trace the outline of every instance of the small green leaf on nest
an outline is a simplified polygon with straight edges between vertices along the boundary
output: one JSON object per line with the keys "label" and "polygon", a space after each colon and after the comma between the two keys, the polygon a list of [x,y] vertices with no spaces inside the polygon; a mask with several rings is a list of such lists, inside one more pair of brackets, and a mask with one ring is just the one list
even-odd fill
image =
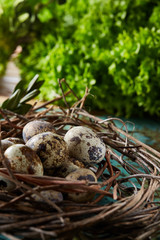
{"label": "small green leaf on nest", "polygon": [[9,110],[11,110],[14,112],[23,114],[27,113],[32,106],[31,104],[27,104],[25,103],[39,95],[40,91],[40,88],[44,82],[45,81],[38,81],[39,76],[40,75],[36,74],[29,84],[28,87],[25,88],[24,83],[24,81],[22,80],[17,84],[11,96],[6,100],[5,100],[1,106],[1,108]]}

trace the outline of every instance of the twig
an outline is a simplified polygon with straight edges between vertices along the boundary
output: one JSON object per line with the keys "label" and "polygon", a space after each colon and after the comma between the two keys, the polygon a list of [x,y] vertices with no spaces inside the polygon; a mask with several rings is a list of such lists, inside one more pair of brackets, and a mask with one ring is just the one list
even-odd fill
{"label": "twig", "polygon": [[13,124],[10,120],[6,115],[5,113],[4,115],[4,111],[0,108],[0,112],[2,116],[3,116],[6,121],[8,121],[9,125],[13,128],[22,130],[23,128],[23,127]]}
{"label": "twig", "polygon": [[[46,102],[37,107],[36,106],[33,110],[35,111],[39,109],[43,108],[50,104],[52,104],[57,101],[61,100],[61,99],[64,97],[61,96],[57,97],[54,99]],[[64,93],[64,95],[65,97],[71,93],[71,90],[67,91],[69,92]]]}
{"label": "twig", "polygon": [[77,100],[78,101],[79,101],[79,97],[77,96],[73,90],[72,88],[71,90],[71,88],[65,79],[64,78],[60,80],[62,81],[60,82],[64,82],[65,84],[70,90]]}
{"label": "twig", "polygon": [[9,110],[5,109],[3,109],[4,114],[8,114],[12,116],[16,116],[16,117],[25,121],[29,120],[28,119],[22,115],[20,114],[18,114]]}
{"label": "twig", "polygon": [[66,105],[66,108],[67,106],[69,113],[70,111],[70,107],[66,100],[65,96],[61,82],[63,79],[62,80],[58,79],[59,86],[62,92],[63,99]]}

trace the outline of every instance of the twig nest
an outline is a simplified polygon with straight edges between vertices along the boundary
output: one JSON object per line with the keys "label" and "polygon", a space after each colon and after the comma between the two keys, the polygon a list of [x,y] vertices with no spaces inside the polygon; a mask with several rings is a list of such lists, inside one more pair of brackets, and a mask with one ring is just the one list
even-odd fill
{"label": "twig nest", "polygon": [[51,190],[44,190],[40,192],[40,195],[36,194],[33,194],[31,195],[34,200],[40,202],[44,203],[45,202],[45,198],[53,202],[59,202],[63,201],[63,197],[62,193],[57,191]]}
{"label": "twig nest", "polygon": [[0,176],[0,190],[3,191],[11,191],[15,189],[16,188],[16,184],[13,183],[13,182],[2,176]]}
{"label": "twig nest", "polygon": [[[89,182],[97,182],[97,180],[96,176],[91,170],[84,168],[80,168],[73,172],[72,172],[68,175],[66,177],[67,180],[73,180],[71,181],[78,180],[85,180]],[[77,193],[79,192],[75,193],[70,193],[68,194],[68,198],[75,202],[81,203],[83,202],[87,202],[92,200],[95,194],[96,193],[88,192]]]}
{"label": "twig nest", "polygon": [[26,142],[35,135],[36,135],[43,132],[55,132],[55,129],[53,125],[49,122],[41,120],[35,120],[33,121],[32,121],[26,124],[23,129],[22,134],[24,142]]}
{"label": "twig nest", "polygon": [[42,132],[44,133],[37,134],[27,141],[26,145],[32,149],[37,153],[41,160],[45,169],[49,169],[53,168],[60,167],[67,158],[68,160],[68,150],[66,142],[62,139],[64,138],[52,132]]}
{"label": "twig nest", "polygon": [[68,146],[69,154],[71,156],[76,158],[81,161],[85,163],[98,163],[102,161],[105,155],[106,151],[106,147],[104,143],[101,138],[99,138],[95,132],[94,132],[89,128],[81,126],[76,126],[67,131],[67,133],[65,135],[64,139]]}
{"label": "twig nest", "polygon": [[39,156],[36,154],[37,153],[27,146],[23,144],[15,144],[6,149],[5,153],[4,151],[4,155],[8,160],[8,162],[12,170],[20,173],[24,173],[38,175],[42,176],[43,174],[43,166]]}

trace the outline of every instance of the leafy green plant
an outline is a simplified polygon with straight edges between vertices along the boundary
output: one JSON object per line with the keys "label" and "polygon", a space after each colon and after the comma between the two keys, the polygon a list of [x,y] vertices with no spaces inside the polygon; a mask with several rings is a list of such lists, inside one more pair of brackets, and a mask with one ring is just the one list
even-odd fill
{"label": "leafy green plant", "polygon": [[[20,16],[29,13],[28,18],[17,25],[26,31],[21,38],[18,36],[19,30],[17,26],[17,40],[21,43],[23,50],[17,61],[20,68],[22,77],[27,83],[37,72],[41,79],[45,79],[39,98],[46,100],[50,100],[60,91],[57,79],[65,78],[73,90],[82,98],[86,85],[90,88],[92,94],[88,100],[88,105],[92,108],[104,110],[109,114],[128,116],[144,114],[145,112],[151,115],[160,115],[158,91],[160,90],[159,79],[159,32],[160,26],[159,22],[160,4],[157,0],[110,0],[106,1],[100,0],[78,0],[56,1],[42,0],[26,1],[22,0],[15,6]],[[74,99],[68,95],[68,102],[73,103]],[[13,21],[16,22],[16,16]],[[29,36],[29,40],[25,36]]]}
{"label": "leafy green plant", "polygon": [[[56,10],[54,7],[55,3],[51,1],[51,3],[47,0],[40,0],[42,1],[36,0],[30,1],[22,0],[1,0],[0,3],[0,54],[0,77],[4,74],[8,60],[10,59],[11,55],[19,44],[24,46],[22,47],[29,46],[27,45],[36,40],[37,38],[41,36],[41,30],[42,26],[41,21],[43,22],[43,28],[46,29],[47,24],[50,19],[47,14],[46,7],[46,3],[49,8],[55,9],[55,12],[52,12],[53,23],[55,19],[54,14],[56,15]],[[47,31],[49,31],[49,27],[47,27]],[[56,23],[57,28],[59,23]]]}
{"label": "leafy green plant", "polygon": [[144,111],[148,112],[152,115],[155,113],[160,114],[160,100],[158,96],[159,94],[160,84],[159,78],[160,76],[160,64],[159,60],[160,52],[160,31],[155,28],[150,29],[146,28],[140,28],[138,32],[134,31],[132,35],[129,35],[125,32],[119,35],[117,42],[112,49],[111,55],[112,63],[109,67],[109,73],[113,76],[115,84],[121,87],[121,91],[124,96],[132,96],[139,107],[143,106]]}

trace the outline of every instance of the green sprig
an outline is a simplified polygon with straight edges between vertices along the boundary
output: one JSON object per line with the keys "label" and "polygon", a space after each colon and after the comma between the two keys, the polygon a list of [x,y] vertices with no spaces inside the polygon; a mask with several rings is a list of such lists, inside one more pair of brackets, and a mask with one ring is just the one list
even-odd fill
{"label": "green sprig", "polygon": [[33,105],[26,103],[30,100],[34,98],[39,95],[40,91],[40,88],[44,82],[42,79],[42,81],[38,81],[39,76],[37,73],[26,88],[24,84],[24,80],[22,80],[16,85],[14,90],[11,96],[6,100],[5,100],[1,106],[1,108],[5,109],[10,110],[17,113],[23,114],[27,113],[32,106]]}

